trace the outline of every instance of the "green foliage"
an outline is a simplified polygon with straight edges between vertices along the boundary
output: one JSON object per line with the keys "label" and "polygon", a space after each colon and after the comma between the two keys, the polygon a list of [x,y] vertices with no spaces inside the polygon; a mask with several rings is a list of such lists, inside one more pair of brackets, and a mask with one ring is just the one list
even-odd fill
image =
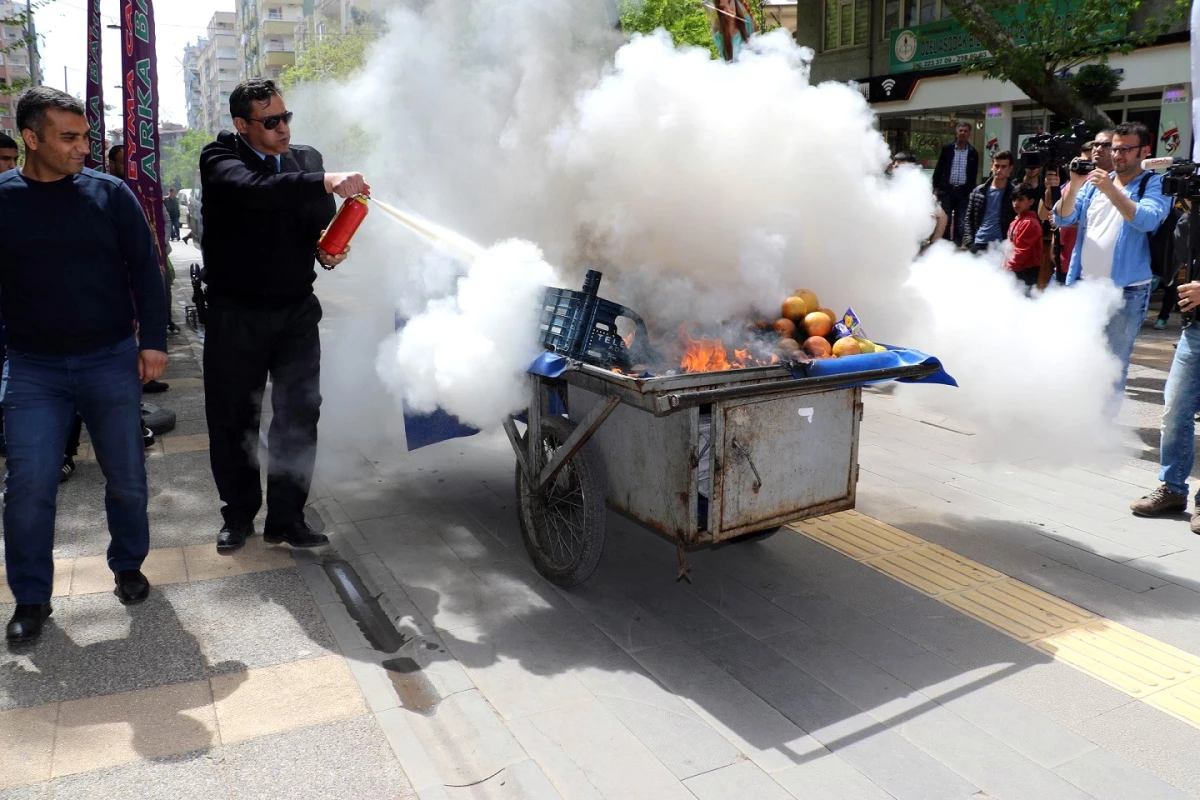
{"label": "green foliage", "polygon": [[1123,80],[1123,76],[1117,73],[1108,64],[1090,64],[1080,67],[1077,73],[1069,79],[1071,87],[1076,94],[1084,101],[1094,104],[1102,103],[1112,96],[1117,90]]}
{"label": "green foliage", "polygon": [[364,24],[352,28],[344,33],[336,32],[327,33],[320,41],[313,42],[297,53],[295,64],[285,69],[280,79],[284,91],[302,83],[345,79],[363,67],[368,47],[378,38],[378,31],[374,26]]}
{"label": "green foliage", "polygon": [[641,0],[641,2],[625,2],[621,3],[620,20],[622,30],[628,33],[648,34],[660,28],[665,29],[671,36],[676,45],[689,45],[708,49],[715,55],[715,45],[712,38],[710,23],[703,6],[695,0]]}
{"label": "green foliage", "polygon": [[162,156],[162,184],[164,189],[175,188],[195,188],[194,182],[199,166],[200,150],[212,140],[208,134],[200,130],[188,130],[178,141],[175,147],[164,148]]}

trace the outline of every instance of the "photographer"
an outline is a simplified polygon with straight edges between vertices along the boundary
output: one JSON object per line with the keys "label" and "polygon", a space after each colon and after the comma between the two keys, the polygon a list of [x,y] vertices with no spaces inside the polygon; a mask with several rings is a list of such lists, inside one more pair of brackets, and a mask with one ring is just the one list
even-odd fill
{"label": "photographer", "polygon": [[[1082,147],[1081,157],[1071,163],[1072,171],[1080,175],[1087,175],[1093,168],[1112,173],[1111,147],[1113,134],[1113,129],[1099,131],[1094,140],[1085,143]],[[1078,226],[1073,225],[1054,228],[1057,241],[1055,248],[1055,278],[1060,285],[1065,283],[1077,240]],[[1047,212],[1046,219],[1052,219],[1052,210],[1061,198],[1063,181],[1058,173],[1047,174],[1046,185],[1045,207]]]}
{"label": "photographer", "polygon": [[1121,363],[1121,374],[1110,405],[1110,415],[1115,417],[1123,393],[1135,339],[1148,311],[1153,276],[1148,235],[1156,230],[1169,211],[1170,201],[1162,194],[1162,177],[1142,170],[1141,160],[1149,156],[1152,140],[1150,131],[1140,122],[1120,124],[1114,131],[1112,144],[1113,174],[1097,168],[1085,176],[1072,172],[1071,180],[1054,213],[1054,223],[1060,227],[1078,225],[1077,241],[1066,280],[1068,286],[1081,279],[1110,280],[1123,291],[1123,304],[1108,323],[1106,332],[1109,348]]}

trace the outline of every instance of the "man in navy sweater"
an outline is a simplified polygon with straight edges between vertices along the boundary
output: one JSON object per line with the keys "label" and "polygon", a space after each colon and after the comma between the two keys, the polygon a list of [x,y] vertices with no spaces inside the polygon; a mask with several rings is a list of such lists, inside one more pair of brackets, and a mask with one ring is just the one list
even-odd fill
{"label": "man in navy sweater", "polygon": [[21,96],[16,121],[26,148],[25,165],[0,177],[0,305],[8,338],[8,358],[0,394],[5,416],[8,451],[3,514],[7,582],[18,604],[5,634],[10,643],[35,639],[51,611],[55,509],[64,446],[76,411],[83,415],[106,483],[105,503],[111,540],[107,555],[118,598],[125,604],[142,602],[150,587],[140,568],[149,548],[146,475],[140,408],[143,382],[159,377],[167,363],[165,297],[157,252],[145,215],[132,191],[121,180],[84,168],[89,128],[82,102],[50,87],[34,87]]}

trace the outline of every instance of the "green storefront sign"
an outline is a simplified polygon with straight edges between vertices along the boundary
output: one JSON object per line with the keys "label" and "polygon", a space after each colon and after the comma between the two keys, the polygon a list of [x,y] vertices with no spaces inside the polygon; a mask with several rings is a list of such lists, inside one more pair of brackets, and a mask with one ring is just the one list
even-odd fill
{"label": "green storefront sign", "polygon": [[[941,21],[893,30],[890,35],[890,73],[943,68],[956,65],[976,56],[987,56],[988,50],[976,37],[968,32],[954,18]],[[1021,3],[997,13],[1009,30],[1022,30],[1025,25],[1026,3]],[[1069,25],[1069,15],[1081,0],[1060,0],[1061,10],[1056,13],[1058,25]],[[1107,36],[1119,36],[1124,32],[1114,26],[1105,32]],[[1015,39],[1018,44],[1025,44],[1025,37],[1018,35]]]}

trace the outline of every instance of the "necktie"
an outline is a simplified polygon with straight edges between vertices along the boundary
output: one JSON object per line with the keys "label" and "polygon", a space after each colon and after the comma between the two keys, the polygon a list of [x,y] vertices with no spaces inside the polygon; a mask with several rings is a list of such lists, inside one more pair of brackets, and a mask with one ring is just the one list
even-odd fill
{"label": "necktie", "polygon": [[277,174],[281,172],[281,166],[280,159],[277,157],[270,159],[275,173]]}

